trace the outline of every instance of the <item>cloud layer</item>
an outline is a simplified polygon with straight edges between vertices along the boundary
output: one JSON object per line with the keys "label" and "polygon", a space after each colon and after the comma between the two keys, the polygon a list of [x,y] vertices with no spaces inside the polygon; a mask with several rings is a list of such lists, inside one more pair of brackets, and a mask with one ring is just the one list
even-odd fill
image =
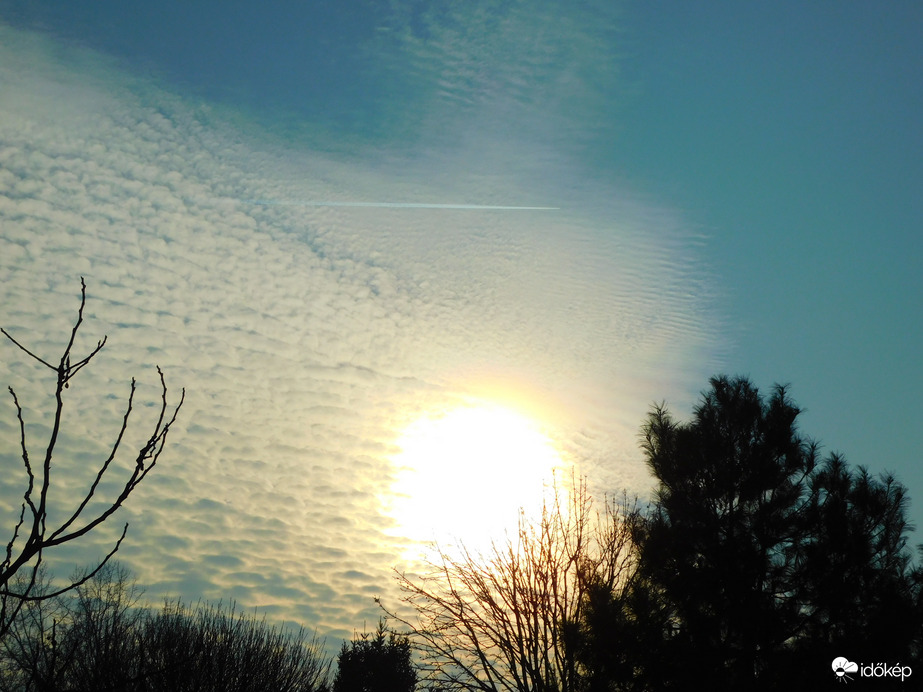
{"label": "cloud layer", "polygon": [[[222,119],[214,110],[124,74],[90,51],[61,48],[34,34],[0,28],[0,324],[49,360],[60,354],[76,310],[80,275],[86,277],[89,297],[81,350],[108,333],[109,345],[68,391],[69,418],[58,461],[61,474],[84,482],[118,425],[130,377],[139,377],[139,400],[157,401],[155,363],[164,369],[172,397],[185,386],[188,399],[161,463],[122,513],[132,525],[121,554],[154,600],[161,594],[230,599],[341,637],[379,616],[371,596],[391,592],[391,569],[403,559],[401,532],[387,515],[396,439],[415,418],[471,397],[507,392],[531,402],[552,437],[605,487],[644,489],[645,475],[633,448],[640,417],[652,399],[688,395],[707,369],[711,339],[704,277],[692,267],[695,239],[673,214],[567,172],[535,174],[475,165],[480,154],[510,161],[524,145],[532,161],[542,146],[472,133],[442,150],[426,144],[399,160],[381,153],[335,157],[297,148]],[[35,445],[48,427],[48,379],[7,342],[0,351],[0,383],[14,385],[26,408]],[[561,206],[552,212],[260,206],[251,199],[313,199]],[[0,464],[16,469],[17,452],[12,405],[0,407]],[[116,526],[64,555],[64,564],[80,564],[103,551]],[[130,441],[138,444],[151,420],[152,407],[140,407]],[[4,522],[18,508],[15,488],[7,487],[1,500]],[[79,493],[78,481],[61,489]]]}

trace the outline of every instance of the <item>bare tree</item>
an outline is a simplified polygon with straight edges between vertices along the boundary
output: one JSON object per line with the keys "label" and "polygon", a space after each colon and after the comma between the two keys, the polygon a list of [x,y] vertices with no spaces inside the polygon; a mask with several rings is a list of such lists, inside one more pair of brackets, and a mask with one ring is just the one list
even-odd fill
{"label": "bare tree", "polygon": [[[136,584],[129,569],[111,559],[88,579],[84,579],[87,570],[76,571],[71,579],[80,585],[53,598],[35,598],[26,602],[0,642],[0,692],[18,692],[91,689],[100,690],[122,690],[137,674],[140,645],[139,631],[144,621],[145,611],[139,606],[142,590]],[[53,589],[43,569],[32,591],[34,597]]]}
{"label": "bare tree", "polygon": [[604,583],[616,590],[631,577],[635,560],[630,538],[632,525],[638,518],[636,502],[605,503],[602,512],[595,512],[584,482],[579,481],[566,493],[556,488],[537,521],[521,516],[517,536],[493,543],[485,555],[462,547],[456,557],[439,548],[429,563],[430,573],[419,577],[398,572],[398,581],[410,614],[403,617],[385,610],[406,628],[419,658],[421,678],[434,689],[494,692],[573,692],[581,688],[581,676],[570,645],[581,619],[589,586]]}
{"label": "bare tree", "polygon": [[165,604],[160,612],[146,616],[138,635],[140,644],[139,667],[143,669],[133,682],[118,689],[133,691],[170,690],[177,692],[203,692],[235,690],[239,692],[262,692],[269,690],[284,692],[327,692],[331,660],[324,652],[324,641],[302,627],[291,629],[267,624],[265,620],[238,612],[233,601],[229,606],[200,604],[194,610],[175,602]]}
{"label": "bare tree", "polygon": [[36,592],[35,588],[45,551],[78,539],[93,530],[115,513],[155,465],[163,449],[169,432],[183,403],[185,389],[171,415],[167,401],[167,389],[162,371],[157,367],[162,392],[159,415],[151,435],[138,451],[131,472],[117,496],[96,513],[85,517],[84,512],[116,458],[126,431],[133,406],[136,383],[132,378],[127,406],[119,430],[108,454],[100,465],[94,479],[82,499],[71,512],[62,514],[66,517],[58,526],[48,524],[48,498],[51,485],[51,468],[61,427],[64,408],[64,390],[69,388],[72,378],[101,351],[107,341],[105,336],[89,354],[79,359],[71,353],[83,316],[86,299],[86,284],[81,277],[81,297],[77,318],[63,353],[56,365],[36,354],[1,327],[0,332],[20,350],[56,374],[55,401],[50,435],[40,462],[34,466],[30,457],[22,406],[13,388],[8,387],[16,410],[20,434],[21,457],[27,479],[20,514],[0,563],[0,637],[4,634],[24,604],[31,600],[52,598],[89,580],[118,550],[127,532],[127,523],[113,547],[96,568],[90,570],[61,589]]}
{"label": "bare tree", "polygon": [[[201,603],[191,609],[177,601],[167,601],[159,611],[139,603],[141,592],[129,570],[113,560],[73,590],[52,599],[29,601],[0,644],[0,691],[5,692],[150,692],[164,690],[206,692],[235,690],[239,692],[327,692],[331,658],[323,652],[324,642],[303,628],[282,628],[238,611],[233,603],[226,607]],[[40,575],[37,591],[46,586]]]}

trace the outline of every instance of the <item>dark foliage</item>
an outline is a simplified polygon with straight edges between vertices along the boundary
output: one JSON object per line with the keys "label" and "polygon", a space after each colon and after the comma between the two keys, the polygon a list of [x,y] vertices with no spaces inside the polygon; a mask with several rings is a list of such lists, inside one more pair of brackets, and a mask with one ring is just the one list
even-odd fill
{"label": "dark foliage", "polygon": [[416,686],[417,676],[411,660],[411,647],[408,639],[393,632],[388,632],[384,621],[380,621],[375,635],[361,634],[348,643],[344,643],[338,657],[338,668],[333,687],[334,692],[413,692]]}
{"label": "dark foliage", "polygon": [[[29,601],[0,643],[0,689],[4,692],[63,692],[116,690],[126,692],[182,691],[291,692],[319,692],[326,691],[330,662],[320,651],[321,645],[304,630],[287,632],[229,608],[201,605],[193,610],[178,603],[167,603],[159,612],[136,606],[140,594],[124,568],[110,562],[69,594]],[[40,581],[36,589],[43,592],[44,582]]]}
{"label": "dark foliage", "polygon": [[663,406],[655,407],[643,428],[643,450],[658,482],[654,502],[645,522],[637,523],[634,538],[640,565],[630,588],[615,594],[599,588],[590,594],[578,650],[591,690],[718,689],[765,689],[809,687],[832,682],[831,660],[844,655],[871,661],[907,661],[921,654],[920,572],[912,568],[906,542],[906,489],[891,476],[873,477],[863,467],[852,473],[838,454],[820,461],[817,445],[801,436],[795,424],[800,411],[779,385],[766,400],[747,379],[715,377],[690,423],[677,423]]}

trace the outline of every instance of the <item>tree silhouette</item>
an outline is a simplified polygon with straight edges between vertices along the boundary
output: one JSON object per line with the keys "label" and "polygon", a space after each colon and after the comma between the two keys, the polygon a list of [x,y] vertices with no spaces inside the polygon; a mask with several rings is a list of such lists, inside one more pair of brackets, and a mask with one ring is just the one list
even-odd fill
{"label": "tree silhouette", "polygon": [[[132,378],[127,405],[120,428],[108,454],[100,464],[94,480],[81,500],[63,514],[66,518],[58,526],[48,524],[51,469],[63,417],[65,393],[75,375],[103,349],[107,337],[103,337],[87,356],[72,360],[72,350],[78,331],[82,324],[86,297],[86,284],[81,277],[81,296],[79,310],[67,344],[56,365],[36,354],[1,327],[0,332],[21,351],[56,374],[54,404],[50,436],[38,465],[34,466],[30,455],[22,406],[13,388],[9,387],[16,413],[20,435],[20,454],[27,479],[19,520],[15,525],[0,564],[0,637],[6,631],[24,603],[36,599],[47,599],[78,586],[93,577],[95,570],[91,570],[62,589],[33,593],[37,577],[46,551],[80,538],[100,525],[119,509],[128,497],[154,467],[164,447],[169,432],[183,403],[185,389],[172,413],[168,413],[167,390],[162,371],[157,367],[161,388],[161,402],[158,419],[150,436],[137,452],[129,475],[115,498],[95,514],[88,516],[83,514],[117,456],[132,411],[136,384]],[[95,569],[101,569],[119,548],[128,528],[127,523],[114,546]],[[19,586],[15,589],[10,588],[14,582]],[[27,579],[15,579],[24,575]]]}
{"label": "tree silhouette", "polygon": [[584,483],[580,482],[566,494],[557,490],[537,521],[522,518],[517,535],[495,543],[485,555],[462,548],[456,556],[440,549],[430,565],[431,573],[418,576],[398,573],[398,580],[411,614],[404,617],[385,611],[407,628],[424,682],[434,689],[521,692],[576,692],[584,684],[571,641],[582,618],[589,584],[601,584],[616,594],[634,569],[630,543],[631,527],[637,516],[636,508],[625,501],[617,505],[607,503],[600,514],[595,513]]}
{"label": "tree silhouette", "polygon": [[323,642],[303,628],[287,630],[237,612],[233,604],[229,607],[201,605],[192,610],[179,603],[167,604],[158,614],[146,617],[140,636],[140,660],[144,668],[143,683],[131,689],[150,691],[167,690],[179,692],[222,692],[229,689],[244,692],[261,692],[268,690],[283,692],[325,692],[328,688],[330,660],[322,651]]}
{"label": "tree silhouette", "polygon": [[333,686],[333,692],[413,692],[416,686],[417,675],[411,660],[411,647],[408,639],[393,632],[388,632],[385,621],[381,620],[375,633],[371,636],[366,633],[356,636],[348,645],[345,641],[338,656],[338,668]]}
{"label": "tree silhouette", "polygon": [[140,627],[144,612],[138,607],[141,591],[136,585],[129,570],[115,561],[108,561],[87,580],[85,572],[76,572],[71,580],[78,585],[71,590],[53,597],[43,598],[52,588],[45,573],[41,571],[32,590],[33,598],[26,602],[4,637],[0,639],[0,689],[4,692],[36,690],[107,689],[123,689],[137,673],[138,642],[134,634]]}
{"label": "tree silhouette", "polygon": [[842,649],[843,643],[860,643],[863,658],[876,661],[905,661],[917,658],[923,651],[923,611],[920,601],[923,572],[911,565],[906,535],[909,529],[905,516],[908,498],[905,488],[890,473],[874,479],[863,466],[852,472],[840,455],[831,455],[812,478],[805,514],[805,538],[799,569],[796,573],[802,625],[797,649],[801,659]]}
{"label": "tree silhouette", "polygon": [[779,385],[766,400],[746,378],[715,377],[689,423],[677,423],[663,405],[653,408],[643,428],[643,451],[657,482],[653,505],[643,521],[636,523],[633,538],[639,554],[639,569],[629,588],[615,595],[596,588],[590,594],[577,649],[594,689],[771,689],[829,682],[831,660],[844,654],[897,662],[919,652],[921,638],[920,573],[911,569],[906,543],[906,491],[891,475],[876,480],[864,468],[853,474],[838,454],[819,461],[818,446],[800,434],[795,423],[800,411]]}
{"label": "tree silhouette", "polygon": [[[225,692],[232,689],[238,692],[325,692],[331,660],[322,653],[322,643],[303,629],[287,631],[238,612],[234,608],[201,604],[191,609],[177,602],[168,602],[158,611],[138,606],[140,593],[129,571],[112,560],[69,592],[51,598],[30,600],[0,642],[0,692],[61,692],[82,690],[132,692]],[[46,586],[40,578],[35,588],[40,591]]]}

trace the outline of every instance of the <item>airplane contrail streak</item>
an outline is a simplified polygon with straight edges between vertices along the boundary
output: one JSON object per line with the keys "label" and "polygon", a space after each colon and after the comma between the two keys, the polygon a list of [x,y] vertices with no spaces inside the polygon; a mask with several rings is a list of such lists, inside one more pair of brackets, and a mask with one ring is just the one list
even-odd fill
{"label": "airplane contrail streak", "polygon": [[356,202],[334,201],[300,201],[270,200],[244,200],[248,204],[264,206],[335,207],[374,208],[415,209],[485,210],[490,211],[538,211],[559,210],[561,207],[527,206],[478,205],[474,204],[448,204],[426,203],[396,202]]}

